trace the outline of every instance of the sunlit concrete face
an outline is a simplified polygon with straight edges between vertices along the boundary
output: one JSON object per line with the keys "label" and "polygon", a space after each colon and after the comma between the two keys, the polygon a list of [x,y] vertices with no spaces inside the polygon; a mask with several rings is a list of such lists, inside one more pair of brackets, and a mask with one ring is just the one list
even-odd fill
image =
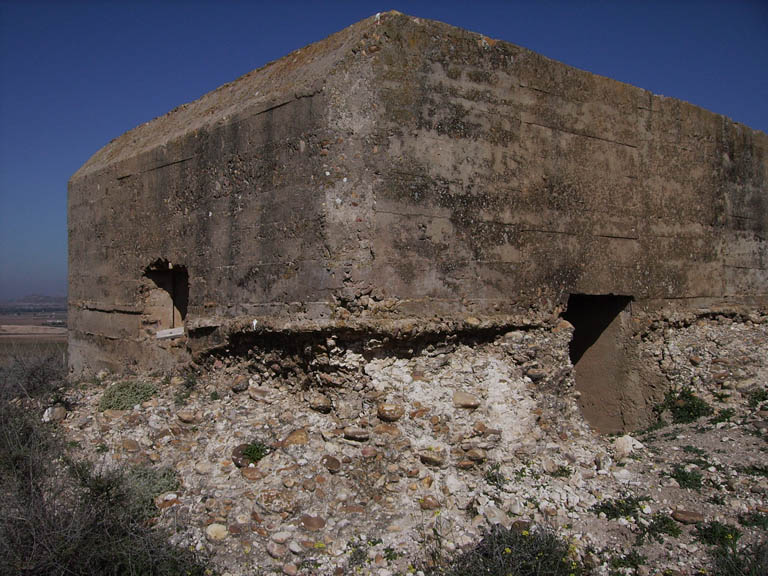
{"label": "sunlit concrete face", "polygon": [[564,310],[569,294],[632,296],[634,317],[659,309],[764,305],[768,289],[767,136],[695,106],[565,66],[522,48],[438,23],[390,12],[364,21],[290,55],[121,136],[98,152],[72,178],[69,185],[69,281],[70,365],[76,375],[101,369],[167,370],[243,331],[307,332],[333,330],[399,335],[425,330],[453,330],[549,320]]}

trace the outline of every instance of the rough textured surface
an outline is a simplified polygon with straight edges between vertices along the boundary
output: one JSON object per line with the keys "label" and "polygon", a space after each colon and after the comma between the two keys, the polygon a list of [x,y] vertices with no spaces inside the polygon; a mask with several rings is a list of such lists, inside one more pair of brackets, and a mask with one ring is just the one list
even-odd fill
{"label": "rough textured surface", "polygon": [[[768,141],[766,135],[694,106],[563,65],[519,47],[435,22],[389,13],[372,17],[247,75],[118,138],[94,155],[72,178],[69,185],[69,282],[70,366],[76,375],[101,369],[167,370],[213,348],[232,345],[233,335],[341,331],[402,339],[427,331],[449,332],[550,322],[563,310],[570,294],[619,294],[633,297],[631,338],[652,310],[765,306],[767,289]],[[639,373],[630,356],[622,389],[631,388]]]}
{"label": "rough textured surface", "polygon": [[[221,355],[196,372],[156,381],[157,396],[127,411],[98,411],[101,396],[116,376],[68,390],[65,400],[71,411],[56,425],[77,454],[95,462],[98,469],[139,463],[176,469],[180,488],[157,499],[161,525],[174,531],[173,543],[207,552],[219,574],[403,575],[428,562],[434,549],[447,556],[474,545],[488,524],[548,525],[567,538],[575,558],[583,559],[594,576],[708,573],[708,547],[697,536],[696,520],[723,522],[743,532],[740,544],[765,540],[768,515],[768,355],[768,315],[745,318],[699,316],[654,324],[641,334],[638,349],[645,363],[656,364],[676,391],[689,389],[713,411],[686,424],[675,424],[664,410],[661,424],[643,433],[617,438],[595,434],[581,416],[566,346],[572,331],[564,322],[556,332],[541,328],[513,331],[483,340],[454,336],[413,350],[367,350],[333,338],[317,346],[305,372],[292,353],[257,348],[246,358]],[[258,441],[272,450],[256,464],[238,467],[235,448]],[[660,518],[681,528],[677,536],[651,530]],[[613,515],[609,504],[639,498],[637,505]],[[458,392],[480,401],[474,410],[454,402]],[[616,572],[617,562],[631,553],[642,562]],[[700,481],[700,486],[683,486],[679,468]],[[244,379],[250,386],[236,393],[232,384]],[[348,440],[347,429],[365,432]]]}

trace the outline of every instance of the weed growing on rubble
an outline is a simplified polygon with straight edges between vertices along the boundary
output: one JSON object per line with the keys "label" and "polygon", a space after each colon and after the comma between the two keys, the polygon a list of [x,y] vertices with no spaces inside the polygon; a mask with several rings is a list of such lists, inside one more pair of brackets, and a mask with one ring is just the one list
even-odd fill
{"label": "weed growing on rubble", "polygon": [[493,486],[500,490],[504,490],[504,487],[508,480],[500,470],[500,463],[494,463],[488,467],[485,473],[485,480],[488,484]]}
{"label": "weed growing on rubble", "polygon": [[717,521],[711,521],[704,524],[697,525],[695,528],[695,536],[697,540],[707,545],[714,546],[732,546],[736,544],[741,536],[741,532],[736,528]]}
{"label": "weed growing on rubble", "polygon": [[729,422],[735,415],[735,410],[732,408],[720,409],[717,414],[709,420],[709,424],[716,424],[724,422]]}
{"label": "weed growing on rubble", "polygon": [[548,475],[557,478],[569,478],[572,474],[572,470],[569,466],[561,465]]}
{"label": "weed growing on rubble", "polygon": [[670,411],[674,423],[684,424],[693,422],[703,416],[708,416],[713,413],[713,409],[707,402],[695,395],[691,388],[686,387],[677,392],[669,392],[662,403],[656,407],[656,412],[659,414],[666,410]]}
{"label": "weed growing on rubble", "polygon": [[688,470],[683,466],[678,464],[674,468],[670,476],[672,478],[677,481],[677,482],[681,488],[687,488],[696,490],[700,490],[702,486],[702,475],[699,471],[694,469]]}
{"label": "weed growing on rubble", "polygon": [[131,380],[116,383],[108,387],[105,391],[99,403],[99,409],[103,411],[108,409],[117,410],[130,410],[136,405],[148,400],[156,393],[156,389],[151,383],[140,380]]}
{"label": "weed growing on rubble", "polygon": [[759,476],[763,477],[768,478],[768,466],[756,465],[751,465],[749,466],[736,468],[741,472],[748,475],[755,476]]}
{"label": "weed growing on rubble", "polygon": [[641,526],[641,531],[635,540],[638,545],[643,543],[647,538],[663,544],[664,539],[664,535],[675,537],[679,537],[682,532],[681,528],[669,514],[658,512],[651,517],[650,523],[646,526]]}
{"label": "weed growing on rubble", "polygon": [[[374,547],[382,543],[382,539],[368,539],[361,537],[356,538],[358,539],[348,542],[347,547],[349,554],[347,561],[347,569],[356,573],[361,571],[361,569],[372,561],[368,553],[369,549]],[[386,547],[384,551],[384,557],[388,562],[396,559],[399,555],[395,550],[390,547]]]}
{"label": "weed growing on rubble", "polygon": [[258,462],[269,454],[271,450],[267,445],[259,441],[249,443],[243,450],[243,456],[251,462],[256,463]]}
{"label": "weed growing on rubble", "polygon": [[634,568],[635,570],[646,563],[647,559],[645,556],[633,549],[627,553],[623,553],[611,556],[609,562],[610,568],[617,570],[610,574],[623,574],[616,569],[625,568]]}
{"label": "weed growing on rubble", "polygon": [[627,494],[619,498],[604,500],[593,505],[591,510],[596,514],[604,513],[608,519],[614,519],[632,517],[637,517],[641,509],[643,502],[649,500],[647,497],[637,497],[631,494]]}
{"label": "weed growing on rubble", "polygon": [[714,494],[709,497],[707,501],[710,503],[717,505],[725,505],[726,501],[724,496],[720,494]]}
{"label": "weed growing on rubble", "polygon": [[768,539],[764,541],[739,548],[736,544],[716,546],[711,554],[712,562],[711,573],[720,576],[763,576],[768,573]]}
{"label": "weed growing on rubble", "polygon": [[760,407],[762,403],[768,401],[768,389],[762,388],[751,391],[748,397],[748,401],[750,408],[754,409]]}
{"label": "weed growing on rubble", "polygon": [[426,570],[426,576],[579,576],[585,573],[583,565],[573,557],[568,542],[561,538],[551,530],[540,527],[521,530],[496,525],[489,528],[475,547]]}
{"label": "weed growing on rubble", "polygon": [[758,527],[764,530],[768,530],[768,514],[755,511],[743,514],[738,517],[738,520],[741,525],[747,527]]}
{"label": "weed growing on rubble", "polygon": [[686,445],[682,447],[683,451],[689,454],[693,454],[697,456],[703,457],[706,456],[706,452],[704,450],[691,445]]}
{"label": "weed growing on rubble", "polygon": [[[174,403],[178,406],[185,404],[197,386],[197,379],[193,373],[183,379],[182,384],[178,387],[174,396]],[[167,385],[164,381],[164,386],[168,386]],[[168,384],[170,384],[170,378],[169,380]]]}

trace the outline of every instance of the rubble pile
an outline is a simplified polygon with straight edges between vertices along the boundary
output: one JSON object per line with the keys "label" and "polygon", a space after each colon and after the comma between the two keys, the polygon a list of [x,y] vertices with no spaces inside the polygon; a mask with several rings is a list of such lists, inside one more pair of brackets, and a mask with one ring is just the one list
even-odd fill
{"label": "rubble pile", "polygon": [[[474,545],[488,525],[551,526],[572,545],[572,553],[598,574],[609,574],[617,560],[633,553],[644,561],[621,569],[628,574],[654,574],[666,569],[689,575],[706,566],[708,547],[696,538],[695,526],[714,520],[740,527],[743,543],[765,538],[765,528],[741,520],[768,515],[768,316],[745,317],[713,316],[653,323],[641,336],[641,354],[658,365],[670,383],[667,399],[656,408],[659,422],[650,429],[621,436],[601,436],[592,431],[579,412],[568,347],[573,328],[566,322],[493,334],[462,334],[397,346],[329,334],[306,344],[299,340],[272,348],[252,347],[246,354],[221,354],[184,373],[132,378],[101,374],[98,382],[84,382],[68,390],[69,413],[57,413],[60,429],[79,454],[103,467],[138,464],[174,468],[181,488],[157,497],[158,523],[173,530],[173,543],[209,554],[212,566],[222,574],[372,574],[383,576],[415,572],[428,560],[425,551],[438,544],[448,554]],[[105,389],[131,379],[150,381],[157,393],[126,411],[99,406]],[[660,531],[667,517],[680,531]],[[700,412],[686,413],[691,400]]]}

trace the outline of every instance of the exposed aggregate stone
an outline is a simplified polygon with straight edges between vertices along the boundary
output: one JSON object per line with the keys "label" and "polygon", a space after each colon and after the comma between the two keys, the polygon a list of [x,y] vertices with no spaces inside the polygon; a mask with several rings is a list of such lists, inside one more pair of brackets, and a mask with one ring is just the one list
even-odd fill
{"label": "exposed aggregate stone", "polygon": [[[671,514],[683,528],[682,535],[638,546],[649,561],[637,573],[652,574],[670,568],[689,575],[706,565],[706,548],[691,536],[694,524],[704,519],[735,523],[738,515],[768,507],[768,477],[745,471],[765,469],[768,414],[761,405],[749,406],[750,393],[768,388],[768,321],[757,315],[751,318],[703,317],[679,324],[658,322],[643,334],[640,351],[668,377],[672,390],[688,386],[717,410],[733,410],[728,421],[709,424],[710,417],[616,438],[594,434],[579,412],[568,350],[570,327],[521,329],[486,341],[453,341],[419,350],[366,353],[332,338],[314,382],[285,374],[279,357],[270,352],[269,362],[226,356],[201,370],[191,391],[180,379],[164,386],[157,377],[158,396],[127,411],[98,411],[99,396],[114,379],[70,392],[73,411],[60,423],[69,439],[78,442],[84,456],[106,467],[127,463],[172,466],[182,482],[178,491],[159,498],[160,524],[173,529],[172,543],[204,551],[221,574],[343,574],[351,572],[352,552],[362,546],[367,556],[354,573],[383,575],[403,574],[423,556],[429,535],[438,530],[447,553],[473,545],[486,525],[522,522],[555,526],[596,574],[608,574],[609,556],[634,547],[637,535],[656,512]],[[647,497],[637,515],[613,520],[591,510],[596,503],[630,494]],[[680,487],[670,473],[677,463],[703,475],[701,491]],[[243,461],[242,450],[251,441],[264,443],[271,451],[256,463]],[[766,536],[759,528],[742,527],[745,541]]]}

